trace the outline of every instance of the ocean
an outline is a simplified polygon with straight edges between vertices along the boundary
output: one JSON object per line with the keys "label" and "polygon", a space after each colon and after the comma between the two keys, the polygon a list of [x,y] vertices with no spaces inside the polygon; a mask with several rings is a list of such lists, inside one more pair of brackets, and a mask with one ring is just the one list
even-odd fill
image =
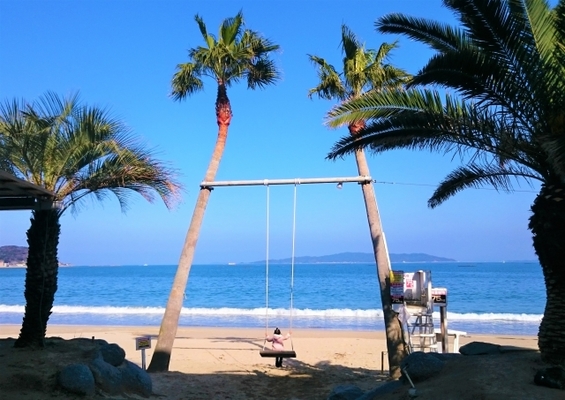
{"label": "ocean", "polygon": [[[294,282],[291,295],[291,265],[269,265],[269,277],[267,286],[265,266],[256,264],[238,264],[234,265],[192,265],[179,326],[242,327],[263,329],[267,326],[336,330],[384,330],[380,298],[375,264],[296,264],[294,270]],[[455,263],[392,263],[392,269],[406,272],[431,271],[432,287],[447,287],[448,328],[474,334],[504,334],[537,335],[545,304],[545,291],[541,268],[537,262]],[[170,265],[151,266],[83,266],[61,267],[59,271],[59,284],[49,324],[151,326],[160,325],[176,268]],[[25,268],[0,268],[0,324],[21,324],[24,310]],[[435,320],[439,322],[439,314],[436,308]],[[292,297],[292,318],[289,317]]]}

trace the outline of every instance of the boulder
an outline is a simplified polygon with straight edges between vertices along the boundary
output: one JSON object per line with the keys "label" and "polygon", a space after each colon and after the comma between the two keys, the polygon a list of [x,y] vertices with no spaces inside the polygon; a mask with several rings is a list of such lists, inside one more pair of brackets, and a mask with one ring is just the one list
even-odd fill
{"label": "boulder", "polygon": [[554,366],[556,367],[551,367],[540,370],[535,374],[534,378],[534,382],[536,385],[559,389],[565,389],[565,369],[560,366]]}
{"label": "boulder", "polygon": [[101,346],[99,350],[102,357],[105,362],[113,366],[120,366],[124,362],[126,353],[119,345],[115,344],[107,344]]}
{"label": "boulder", "polygon": [[401,361],[401,368],[404,382],[407,382],[406,373],[414,383],[425,380],[438,374],[442,369],[445,363],[446,362],[435,356],[431,353],[415,352],[410,354]]}
{"label": "boulder", "polygon": [[459,348],[459,352],[464,355],[468,356],[469,355],[478,355],[497,354],[501,352],[500,345],[492,344],[493,343],[479,342],[475,341],[467,344]]}
{"label": "boulder", "polygon": [[61,370],[58,375],[58,382],[61,387],[66,390],[73,393],[87,396],[95,394],[95,379],[89,367],[84,364],[71,364]]}
{"label": "boulder", "polygon": [[463,356],[462,354],[458,353],[443,353],[429,352],[431,353],[426,353],[437,358],[443,361],[447,361],[455,359],[457,359]]}
{"label": "boulder", "polygon": [[358,387],[354,385],[340,385],[335,387],[334,387],[332,391],[326,400],[356,400],[365,393]]}
{"label": "boulder", "polygon": [[119,367],[121,373],[121,393],[136,394],[146,397],[150,397],[152,393],[152,382],[148,373],[137,365],[127,360]]}
{"label": "boulder", "polygon": [[89,367],[92,372],[97,388],[106,393],[111,395],[120,394],[122,386],[122,373],[118,368],[104,361],[101,355],[89,363]]}
{"label": "boulder", "polygon": [[399,380],[394,380],[396,381],[391,381],[387,382],[368,392],[364,394],[355,400],[373,400],[377,399],[381,396],[390,393],[394,392],[400,389],[404,392],[406,390],[406,386],[403,382]]}

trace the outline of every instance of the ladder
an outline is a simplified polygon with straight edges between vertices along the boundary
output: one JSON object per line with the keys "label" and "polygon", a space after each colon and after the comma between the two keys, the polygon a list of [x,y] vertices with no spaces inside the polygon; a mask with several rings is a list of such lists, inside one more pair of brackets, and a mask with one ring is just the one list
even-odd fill
{"label": "ladder", "polygon": [[433,321],[433,310],[429,310],[425,307],[419,307],[416,309],[412,307],[409,307],[410,318],[407,322],[408,338],[408,345],[410,353],[417,351],[430,352],[437,352],[437,343],[435,329]]}

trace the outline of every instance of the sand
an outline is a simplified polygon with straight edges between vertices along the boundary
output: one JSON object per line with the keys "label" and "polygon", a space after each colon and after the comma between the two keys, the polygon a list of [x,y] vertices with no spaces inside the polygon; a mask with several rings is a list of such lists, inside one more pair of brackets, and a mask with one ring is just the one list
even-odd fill
{"label": "sand", "polygon": [[[259,353],[263,346],[265,329],[247,329],[192,327],[179,328],[175,342],[169,372],[152,374],[155,398],[172,399],[325,399],[337,384],[353,384],[364,390],[373,389],[387,380],[388,362],[383,353],[386,349],[384,332],[308,330],[297,329],[293,331],[292,341],[287,341],[287,349],[294,348],[298,358],[285,359],[283,368],[275,368],[273,358],[262,358]],[[47,333],[47,337],[78,338],[98,338],[120,345],[126,352],[127,359],[142,366],[142,352],[135,349],[135,338],[143,336],[154,337],[151,345],[155,346],[159,327],[62,326],[50,325]],[[473,340],[531,349],[525,353],[538,366],[537,338],[525,336],[498,336],[471,335],[460,339],[461,346]],[[20,327],[12,325],[0,325],[0,338],[17,337]],[[538,389],[553,390],[533,386],[533,370],[530,380],[519,383]],[[153,349],[147,349],[145,353],[147,366],[150,361]],[[529,364],[524,373],[528,373],[533,367]],[[445,392],[443,397],[438,393],[439,398],[450,398]],[[482,395],[482,399],[489,399],[488,395]],[[553,398],[544,395],[540,398]],[[520,361],[514,360],[510,365]],[[535,394],[530,398],[537,398]]]}

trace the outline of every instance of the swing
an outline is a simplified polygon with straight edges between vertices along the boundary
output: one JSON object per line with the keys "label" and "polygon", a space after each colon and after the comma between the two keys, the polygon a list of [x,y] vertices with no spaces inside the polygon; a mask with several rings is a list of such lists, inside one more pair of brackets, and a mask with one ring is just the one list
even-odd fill
{"label": "swing", "polygon": [[[261,357],[282,358],[296,358],[296,353],[293,347],[292,336],[290,336],[291,350],[278,350],[266,349],[267,340],[266,339],[269,328],[268,308],[269,300],[269,235],[269,205],[270,201],[269,194],[269,185],[267,185],[267,221],[266,254],[266,316],[265,339],[262,350],[260,352]],[[290,323],[289,332],[293,331],[292,330],[293,302],[294,267],[295,251],[296,214],[296,200],[297,186],[298,182],[295,182],[294,189],[293,220],[292,248],[291,263],[291,274],[289,319]]]}

